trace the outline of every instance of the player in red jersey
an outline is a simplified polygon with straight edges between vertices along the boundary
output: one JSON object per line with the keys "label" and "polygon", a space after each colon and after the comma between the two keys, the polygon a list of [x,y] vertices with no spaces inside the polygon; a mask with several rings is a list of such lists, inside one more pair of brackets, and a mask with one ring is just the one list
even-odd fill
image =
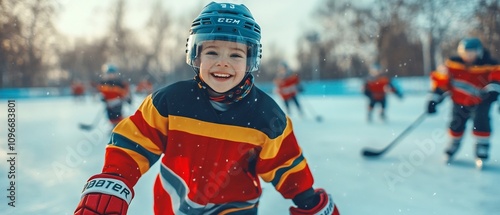
{"label": "player in red jersey", "polygon": [[372,113],[374,108],[376,104],[380,104],[380,117],[382,120],[386,120],[386,112],[385,114],[387,104],[386,97],[388,91],[394,93],[401,99],[403,95],[393,84],[390,79],[381,72],[380,64],[375,64],[370,67],[369,71],[369,75],[366,79],[363,86],[363,94],[367,97],[369,102],[368,107],[368,111],[367,118],[370,123],[372,120]]}
{"label": "player in red jersey", "polygon": [[144,78],[137,84],[135,92],[138,94],[143,94],[147,95],[152,93],[153,91],[153,85],[149,80],[148,78]]}
{"label": "player in red jersey", "polygon": [[103,74],[103,78],[101,82],[96,86],[101,95],[101,98],[104,102],[106,106],[107,116],[112,125],[115,126],[123,119],[122,111],[122,107],[124,102],[131,103],[131,97],[129,88],[129,84],[121,79],[117,67],[111,64],[106,64],[102,66]]}
{"label": "player in red jersey", "polygon": [[294,134],[291,122],[271,97],[255,86],[252,72],[258,70],[261,56],[261,30],[245,5],[212,2],[203,8],[200,15],[192,22],[187,45],[187,62],[195,72],[195,78],[170,85],[156,91],[145,99],[135,114],[122,120],[114,129],[106,152],[102,173],[92,176],[84,187],[82,198],[75,211],[76,215],[101,214],[125,214],[134,194],[133,188],[141,176],[161,157],[160,169],[154,187],[154,210],[156,215],[187,214],[217,214],[246,215],[255,214],[262,191],[259,178],[272,184],[284,198],[292,199],[296,206],[289,209],[292,215],[339,214],[331,196],[324,189],[314,189],[311,171]]}
{"label": "player in red jersey", "polygon": [[301,115],[303,114],[302,109],[297,97],[298,94],[301,90],[300,78],[299,78],[298,74],[292,72],[288,65],[284,61],[278,65],[278,72],[276,77],[274,81],[278,93],[285,103],[286,111],[290,115],[290,102],[292,101],[296,105],[297,109]]}
{"label": "player in red jersey", "polygon": [[477,38],[466,38],[461,40],[457,48],[458,56],[448,58],[440,72],[434,72],[431,76],[433,88],[433,95],[429,101],[427,107],[427,111],[430,115],[436,112],[436,106],[444,99],[444,95],[449,93],[453,102],[452,113],[452,119],[449,126],[449,132],[451,140],[445,152],[449,162],[460,146],[465,129],[466,123],[471,118],[473,122],[473,127],[472,132],[476,140],[475,149],[476,157],[478,165],[482,165],[483,160],[487,160],[489,151],[491,130],[490,119],[489,113],[491,104],[496,101],[500,90],[500,67],[497,61],[491,58],[488,53],[483,47],[481,41]]}
{"label": "player in red jersey", "polygon": [[84,100],[85,92],[85,87],[84,83],[79,80],[76,80],[71,83],[71,90],[72,94],[76,101],[82,101]]}

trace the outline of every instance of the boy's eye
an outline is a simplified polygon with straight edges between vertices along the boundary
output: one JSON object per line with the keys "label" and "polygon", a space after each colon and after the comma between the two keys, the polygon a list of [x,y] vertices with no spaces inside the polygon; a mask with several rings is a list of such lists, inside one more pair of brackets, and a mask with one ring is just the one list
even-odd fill
{"label": "boy's eye", "polygon": [[230,55],[232,57],[238,58],[242,58],[244,57],[240,54],[235,53]]}
{"label": "boy's eye", "polygon": [[216,55],[218,54],[214,51],[209,51],[205,53],[208,55]]}

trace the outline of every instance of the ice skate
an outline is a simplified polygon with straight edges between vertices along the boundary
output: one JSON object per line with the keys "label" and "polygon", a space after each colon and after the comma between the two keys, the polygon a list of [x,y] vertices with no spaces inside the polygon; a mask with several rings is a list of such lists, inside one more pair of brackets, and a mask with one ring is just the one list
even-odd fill
{"label": "ice skate", "polygon": [[458,141],[452,141],[449,145],[445,151],[445,161],[448,165],[449,164],[452,162],[454,156],[458,150],[460,146],[460,142]]}
{"label": "ice skate", "polygon": [[483,169],[484,164],[484,160],[480,158],[476,158],[475,161],[475,163],[476,169],[481,170]]}
{"label": "ice skate", "polygon": [[381,112],[380,114],[380,118],[383,122],[387,122],[387,118],[386,117],[385,112]]}
{"label": "ice skate", "polygon": [[484,162],[488,159],[489,145],[488,143],[477,143],[476,146],[476,155],[475,164],[476,168],[480,170],[483,169],[484,165]]}

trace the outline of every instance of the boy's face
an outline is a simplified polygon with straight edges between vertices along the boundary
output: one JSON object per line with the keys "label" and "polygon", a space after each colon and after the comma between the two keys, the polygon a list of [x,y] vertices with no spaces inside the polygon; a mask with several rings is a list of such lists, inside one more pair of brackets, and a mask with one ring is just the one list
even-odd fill
{"label": "boy's face", "polygon": [[226,92],[234,87],[242,81],[245,75],[247,68],[247,46],[243,44],[234,42],[214,40],[216,41],[208,41],[203,43],[200,58],[200,78],[215,91],[219,93],[223,93]]}
{"label": "boy's face", "polygon": [[370,68],[369,71],[369,75],[374,77],[380,75],[381,73],[381,71],[379,69],[375,68]]}
{"label": "boy's face", "polygon": [[474,50],[465,50],[465,51],[460,53],[460,57],[464,60],[465,63],[473,63],[476,59],[478,56],[478,52]]}
{"label": "boy's face", "polygon": [[278,75],[285,75],[286,74],[286,70],[285,66],[281,65],[278,65]]}

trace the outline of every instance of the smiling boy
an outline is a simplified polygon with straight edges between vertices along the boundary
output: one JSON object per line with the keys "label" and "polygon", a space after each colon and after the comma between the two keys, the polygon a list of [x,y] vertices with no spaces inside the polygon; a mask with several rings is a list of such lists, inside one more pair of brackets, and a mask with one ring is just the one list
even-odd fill
{"label": "smiling boy", "polygon": [[289,208],[292,215],[319,214],[339,214],[331,197],[322,189],[314,189],[312,174],[294,135],[291,122],[270,96],[254,86],[252,72],[257,71],[261,59],[260,28],[244,5],[211,2],[192,23],[187,46],[187,62],[195,72],[194,80],[182,81],[160,89],[145,99],[135,114],[121,121],[113,131],[110,142],[106,150],[105,161],[102,173],[91,177],[84,188],[81,201],[74,213],[79,215],[102,214],[125,214],[133,197],[133,187],[144,173],[161,158],[161,163],[154,187],[154,210],[156,215],[183,214],[219,214],[246,215],[257,214],[257,206],[262,192],[259,177],[273,185],[284,198],[291,199],[298,206]]}

